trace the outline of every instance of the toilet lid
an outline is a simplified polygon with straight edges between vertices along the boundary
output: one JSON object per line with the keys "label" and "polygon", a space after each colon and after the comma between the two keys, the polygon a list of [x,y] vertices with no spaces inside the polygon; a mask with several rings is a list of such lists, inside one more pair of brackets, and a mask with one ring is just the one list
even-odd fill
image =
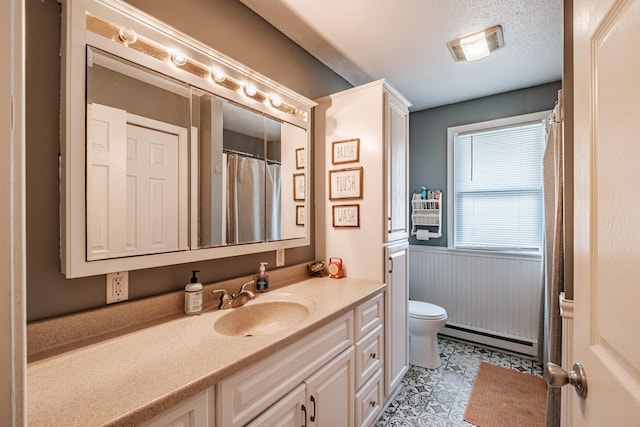
{"label": "toilet lid", "polygon": [[409,300],[409,316],[414,318],[431,319],[439,319],[446,318],[447,314],[445,309],[437,305],[425,302]]}

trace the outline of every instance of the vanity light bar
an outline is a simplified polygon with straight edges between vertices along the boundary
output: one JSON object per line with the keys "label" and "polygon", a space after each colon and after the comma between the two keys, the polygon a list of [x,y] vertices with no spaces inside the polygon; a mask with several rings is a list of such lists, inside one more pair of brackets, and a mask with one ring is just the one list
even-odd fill
{"label": "vanity light bar", "polygon": [[197,62],[186,56],[181,55],[140,36],[131,28],[122,28],[101,19],[87,12],[86,17],[86,29],[91,32],[158,60],[169,63],[182,70],[220,86],[241,94],[301,120],[308,121],[307,113],[285,103],[277,95],[267,96],[256,89],[252,83],[242,84],[231,78],[220,70],[215,71],[211,68]]}

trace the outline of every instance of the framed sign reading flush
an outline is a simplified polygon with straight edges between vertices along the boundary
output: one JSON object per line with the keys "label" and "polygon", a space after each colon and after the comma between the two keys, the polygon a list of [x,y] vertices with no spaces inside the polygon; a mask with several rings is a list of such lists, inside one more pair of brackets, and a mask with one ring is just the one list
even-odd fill
{"label": "framed sign reading flush", "polygon": [[359,205],[336,205],[332,207],[332,223],[333,227],[337,228],[344,227],[354,227],[356,228],[360,226],[359,221]]}
{"label": "framed sign reading flush", "polygon": [[301,173],[299,174],[293,174],[293,196],[294,200],[299,201],[305,201],[305,175]]}
{"label": "framed sign reading flush", "polygon": [[336,141],[332,143],[332,164],[341,164],[359,162],[359,149],[360,141],[359,137],[354,139]]}
{"label": "framed sign reading flush", "polygon": [[363,167],[354,168],[335,170],[329,170],[329,200],[348,199],[361,199],[363,195]]}

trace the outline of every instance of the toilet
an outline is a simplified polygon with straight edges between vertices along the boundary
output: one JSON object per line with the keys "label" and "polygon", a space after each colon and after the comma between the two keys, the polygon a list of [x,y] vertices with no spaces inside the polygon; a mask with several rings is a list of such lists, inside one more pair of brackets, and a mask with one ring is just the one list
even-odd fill
{"label": "toilet", "polygon": [[445,326],[447,319],[447,314],[445,309],[437,305],[425,302],[409,300],[408,304],[409,318],[409,363],[430,369],[438,368],[441,363],[437,341],[437,333]]}

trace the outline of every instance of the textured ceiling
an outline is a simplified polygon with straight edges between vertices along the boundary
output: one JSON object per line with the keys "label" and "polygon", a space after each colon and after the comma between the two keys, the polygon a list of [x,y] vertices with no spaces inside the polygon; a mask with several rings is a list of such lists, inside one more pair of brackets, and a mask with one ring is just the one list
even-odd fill
{"label": "textured ceiling", "polygon": [[[239,0],[352,84],[357,85],[385,78],[414,104],[412,111],[433,107],[560,80],[562,61],[562,0],[267,0]],[[486,58],[472,62],[454,62],[446,46],[448,41],[496,24],[503,25],[505,47]]]}

